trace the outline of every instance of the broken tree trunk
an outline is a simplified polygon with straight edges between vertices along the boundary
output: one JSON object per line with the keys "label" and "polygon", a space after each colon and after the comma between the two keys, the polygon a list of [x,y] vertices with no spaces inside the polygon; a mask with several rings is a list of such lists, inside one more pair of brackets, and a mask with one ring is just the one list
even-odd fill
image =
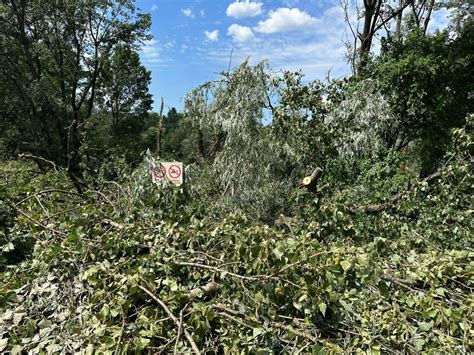
{"label": "broken tree trunk", "polygon": [[308,189],[308,190],[312,192],[316,192],[317,184],[318,179],[322,176],[324,170],[319,167],[316,167],[313,171],[311,175],[306,177],[302,180],[302,187],[304,187]]}

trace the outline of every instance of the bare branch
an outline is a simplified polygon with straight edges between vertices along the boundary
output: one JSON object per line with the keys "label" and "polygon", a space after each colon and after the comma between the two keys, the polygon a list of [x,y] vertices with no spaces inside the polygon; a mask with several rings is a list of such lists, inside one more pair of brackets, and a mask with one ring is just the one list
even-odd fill
{"label": "bare branch", "polygon": [[[174,315],[164,302],[162,301],[150,291],[146,288],[140,285],[138,285],[139,288],[147,294],[161,306],[166,313],[174,322],[178,327],[179,329],[180,325],[180,322]],[[201,354],[201,353],[189,332],[184,327],[183,330],[184,334],[195,354]]]}

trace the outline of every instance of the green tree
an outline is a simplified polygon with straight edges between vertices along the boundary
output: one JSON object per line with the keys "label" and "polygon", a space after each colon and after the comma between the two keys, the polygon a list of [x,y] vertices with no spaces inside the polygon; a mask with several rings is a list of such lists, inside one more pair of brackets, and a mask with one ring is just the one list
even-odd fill
{"label": "green tree", "polygon": [[113,125],[117,126],[121,118],[126,115],[131,113],[140,117],[150,110],[153,102],[152,96],[149,92],[149,85],[151,81],[151,72],[141,65],[139,55],[131,47],[117,47],[113,56],[111,59],[105,58],[101,78],[99,93],[101,108],[108,112],[111,116]]}
{"label": "green tree", "polygon": [[197,158],[196,139],[197,131],[193,125],[192,121],[181,113],[180,113],[173,107],[168,112],[164,119],[164,130],[162,152],[162,156],[167,159],[174,159],[183,161],[188,164],[195,162]]}
{"label": "green tree", "polygon": [[1,138],[7,139],[9,148],[18,152],[30,152],[66,167],[78,191],[83,189],[83,170],[81,166],[81,149],[85,141],[89,120],[97,106],[100,78],[104,71],[106,59],[113,56],[117,48],[129,47],[134,48],[148,37],[147,32],[150,26],[150,15],[138,13],[133,0],[82,0],[78,1],[66,0],[51,1],[41,0],[5,0],[0,7],[0,44],[1,50],[0,63],[2,84],[0,113],[9,129]]}
{"label": "green tree", "polygon": [[376,80],[380,91],[388,100],[396,118],[391,122],[387,137],[389,145],[397,150],[402,150],[410,144],[417,147],[423,173],[430,173],[444,153],[450,142],[450,129],[463,126],[467,114],[473,111],[472,93],[474,89],[471,78],[473,74],[474,28],[471,24],[466,26],[456,39],[451,39],[446,32],[428,36],[417,30],[401,41],[391,41],[384,46],[383,52],[375,61],[367,76]]}

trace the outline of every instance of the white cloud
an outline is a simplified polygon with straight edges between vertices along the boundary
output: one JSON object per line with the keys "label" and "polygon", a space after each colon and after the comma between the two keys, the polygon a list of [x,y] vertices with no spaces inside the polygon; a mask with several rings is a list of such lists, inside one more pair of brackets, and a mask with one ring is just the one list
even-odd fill
{"label": "white cloud", "polygon": [[205,15],[205,10],[200,10],[200,14],[203,18]]}
{"label": "white cloud", "polygon": [[297,8],[278,8],[278,9],[269,13],[269,18],[264,21],[260,21],[256,29],[258,32],[267,33],[271,33],[284,32],[315,27],[315,26],[319,21],[315,18]]}
{"label": "white cloud", "polygon": [[253,40],[237,44],[221,41],[212,48],[207,48],[197,54],[205,61],[215,63],[224,68],[228,68],[229,55],[233,50],[232,64],[237,65],[250,56],[251,63],[257,63],[263,60],[268,60],[271,67],[275,70],[302,71],[305,75],[306,80],[325,79],[329,71],[331,78],[339,78],[350,74],[351,70],[345,60],[345,46],[343,42],[343,34],[346,27],[343,11],[337,3],[335,5],[322,11],[322,15],[318,20],[319,24],[310,31],[302,31],[296,35],[290,32],[283,32],[268,36],[263,40],[259,40],[256,34],[251,32]]}
{"label": "white cloud", "polygon": [[213,30],[215,31],[204,31],[205,34],[208,40],[213,42],[218,41],[219,37],[219,31],[217,30]]}
{"label": "white cloud", "polygon": [[227,35],[231,35],[234,41],[242,43],[247,42],[253,39],[254,39],[254,35],[252,29],[248,27],[239,25],[237,24],[232,24],[228,29]]}
{"label": "white cloud", "polygon": [[175,45],[173,43],[169,42],[163,45],[158,41],[154,39],[150,39],[152,40],[145,41],[143,46],[141,49],[140,53],[143,64],[148,68],[165,67],[169,61],[162,56],[162,52],[163,48],[170,49]]}
{"label": "white cloud", "polygon": [[150,39],[150,40],[145,41],[143,47],[141,48],[141,52],[146,56],[149,58],[156,57],[160,56],[159,55],[158,45],[159,43],[158,41],[154,39]]}
{"label": "white cloud", "polygon": [[233,17],[238,19],[243,18],[250,17],[254,17],[260,15],[263,11],[263,4],[259,2],[250,2],[249,0],[245,0],[245,2],[241,2],[238,0],[229,5],[226,12],[227,16]]}
{"label": "white cloud", "polygon": [[159,9],[159,7],[155,4],[153,4],[150,9],[151,11],[155,11]]}
{"label": "white cloud", "polygon": [[190,8],[185,8],[187,9],[181,9],[181,12],[184,16],[192,18],[195,18],[195,16]]}

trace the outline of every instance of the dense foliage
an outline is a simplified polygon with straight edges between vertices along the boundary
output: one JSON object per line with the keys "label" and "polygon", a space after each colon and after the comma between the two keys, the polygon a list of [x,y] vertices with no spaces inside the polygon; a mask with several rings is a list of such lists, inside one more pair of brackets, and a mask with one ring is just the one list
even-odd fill
{"label": "dense foliage", "polygon": [[[85,188],[83,165],[93,153],[87,151],[87,137],[92,128],[91,121],[98,108],[103,105],[109,109],[114,122],[118,120],[118,116],[132,112],[139,114],[150,107],[150,97],[148,93],[150,74],[140,63],[136,50],[143,41],[149,37],[150,15],[139,13],[132,0],[116,1],[109,0],[77,1],[63,0],[55,2],[41,0],[29,1],[11,0],[0,3],[0,71],[2,82],[0,101],[0,118],[4,129],[0,135],[0,143],[7,155],[26,152],[35,154],[66,167],[78,190]],[[123,63],[129,67],[126,72]]]}
{"label": "dense foliage", "polygon": [[[371,45],[362,39],[358,76],[326,82],[306,82],[303,73],[273,73],[266,62],[252,65],[247,61],[187,94],[183,112],[150,113],[152,98],[148,91],[150,73],[141,65],[137,49],[148,36],[149,15],[138,13],[133,1],[9,1],[1,3],[0,118],[3,129],[0,133],[0,352],[14,353],[345,353],[469,353],[474,351],[474,266],[472,202],[473,134],[473,28],[466,1],[461,1],[448,31],[428,35],[426,30],[433,6],[421,15],[428,2],[412,2],[414,15],[407,17],[397,33],[388,32],[379,55],[369,55]],[[185,164],[185,185],[151,183],[150,153],[165,161],[180,160]],[[399,15],[394,12],[364,14],[376,25],[366,33],[375,36],[379,22]],[[325,173],[311,187],[302,180],[318,166]]]}
{"label": "dense foliage", "polygon": [[[253,221],[238,212],[219,220],[195,217],[198,207],[186,201],[178,189],[158,191],[150,184],[147,169],[140,169],[120,184],[106,182],[99,190],[80,195],[73,193],[62,171],[37,176],[32,166],[22,163],[2,164],[2,210],[11,223],[4,223],[2,259],[6,260],[20,247],[27,260],[3,269],[0,292],[3,311],[0,320],[3,331],[2,349],[54,352],[131,350],[184,351],[190,347],[183,333],[185,328],[202,351],[269,350],[288,351],[292,349],[348,351],[418,351],[467,352],[473,345],[472,289],[474,285],[472,238],[472,219],[468,192],[471,187],[469,154],[472,149],[472,136],[464,130],[457,130],[457,149],[451,152],[437,184],[417,183],[407,191],[396,208],[377,215],[350,212],[353,198],[348,191],[315,202],[310,192],[301,192],[299,198],[306,201],[300,218],[283,220],[271,226]],[[151,295],[163,301],[183,325],[178,328]]]}

